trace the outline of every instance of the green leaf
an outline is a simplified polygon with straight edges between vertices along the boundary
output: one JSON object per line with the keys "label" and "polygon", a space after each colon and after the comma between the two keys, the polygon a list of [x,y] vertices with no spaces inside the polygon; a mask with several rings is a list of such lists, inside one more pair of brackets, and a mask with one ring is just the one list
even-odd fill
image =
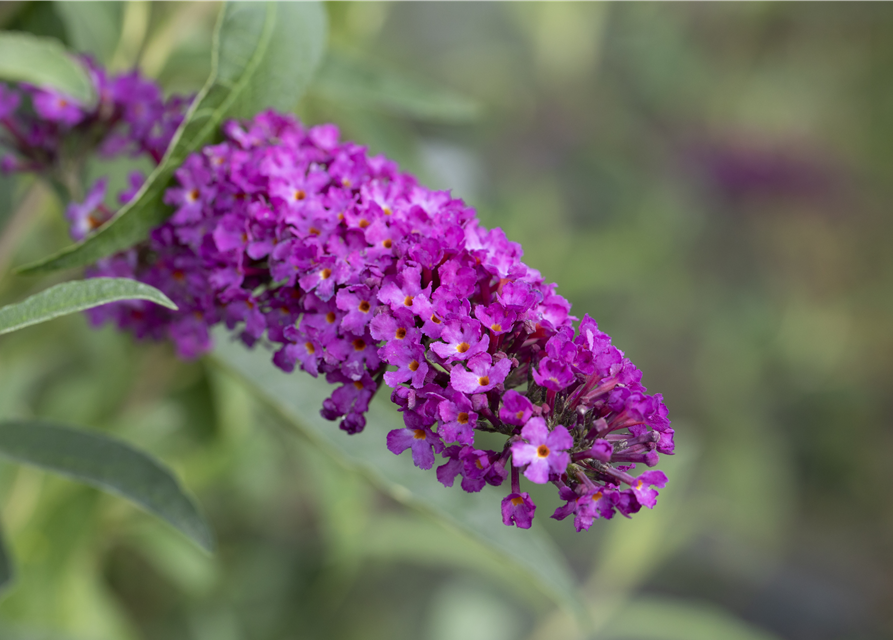
{"label": "green leaf", "polygon": [[481,109],[474,100],[424,81],[411,79],[384,67],[330,51],[311,90],[316,94],[327,100],[343,105],[377,108],[423,120],[446,122],[465,122],[479,117]]}
{"label": "green leaf", "polygon": [[585,616],[574,578],[564,558],[550,537],[538,526],[526,531],[504,525],[501,520],[499,491],[485,491],[470,495],[456,487],[449,489],[439,484],[433,472],[416,469],[409,455],[395,456],[385,446],[388,431],[403,426],[402,418],[383,392],[373,401],[364,432],[350,436],[339,430],[337,424],[323,419],[319,412],[324,398],[331,394],[333,388],[322,379],[315,379],[301,373],[289,376],[272,365],[270,354],[262,349],[249,350],[233,340],[223,329],[215,332],[216,345],[213,355],[215,361],[239,377],[263,400],[278,411],[288,422],[349,469],[361,473],[396,500],[425,512],[447,526],[471,537],[499,555],[502,561],[517,568],[524,579],[529,580],[561,606],[569,610],[584,624]]}
{"label": "green leaf", "polygon": [[74,50],[90,54],[99,62],[106,64],[110,61],[118,44],[123,20],[123,6],[122,2],[102,1],[84,1],[75,3],[56,0],[53,4],[56,12],[64,23],[68,41]]}
{"label": "green leaf", "polygon": [[119,440],[103,435],[38,421],[19,420],[0,422],[0,455],[19,462],[36,466],[126,498],[171,524],[205,550],[211,552],[214,546],[212,531],[192,501],[184,492],[170,470],[148,455]]}
{"label": "green leaf", "polygon": [[149,231],[167,218],[172,211],[163,202],[163,194],[174,174],[189,154],[212,142],[225,118],[249,117],[266,107],[288,111],[294,108],[312,77],[324,51],[326,35],[326,16],[320,4],[313,2],[278,3],[274,2],[237,2],[224,5],[215,35],[211,75],[187,112],[186,117],[162,160],[133,199],[92,236],[48,258],[19,269],[19,273],[32,274],[94,263],[98,259],[130,247],[145,238]]}
{"label": "green leaf", "polygon": [[127,278],[94,278],[84,280],[62,283],[34,295],[19,303],[0,307],[0,335],[68,314],[116,301],[139,299],[151,301],[171,309],[177,309],[176,305],[162,292],[146,284]]}
{"label": "green leaf", "polygon": [[40,86],[54,89],[71,97],[84,105],[92,105],[96,99],[94,87],[84,66],[67,52],[60,42],[52,38],[38,37],[27,33],[2,31],[0,35],[0,80],[12,82],[25,82]]}
{"label": "green leaf", "polygon": [[0,530],[0,593],[9,587],[14,578],[14,570],[11,556],[9,553],[2,530]]}
{"label": "green leaf", "polygon": [[[313,2],[279,3],[234,2],[228,4],[221,24],[218,50],[219,77],[233,87],[242,82],[230,98],[234,101],[227,107],[226,117],[248,118],[267,108],[288,112],[293,111],[313,78],[323,57],[327,36],[326,14],[321,4]],[[254,54],[256,61],[243,81],[245,61],[252,53],[255,41],[262,43]]]}

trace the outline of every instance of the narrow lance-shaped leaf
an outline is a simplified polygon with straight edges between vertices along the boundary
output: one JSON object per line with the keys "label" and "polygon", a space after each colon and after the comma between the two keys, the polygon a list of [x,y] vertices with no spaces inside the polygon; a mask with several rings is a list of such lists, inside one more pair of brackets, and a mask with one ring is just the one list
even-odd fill
{"label": "narrow lance-shaped leaf", "polygon": [[373,403],[364,432],[350,436],[338,429],[337,423],[324,420],[319,413],[320,401],[333,390],[325,381],[300,374],[288,375],[277,369],[270,361],[270,354],[262,349],[250,350],[232,340],[224,330],[215,333],[214,359],[241,379],[262,399],[276,409],[290,423],[347,467],[364,475],[398,501],[424,511],[448,526],[471,536],[498,554],[501,560],[516,568],[523,579],[530,580],[557,603],[571,611],[583,625],[587,619],[572,574],[564,558],[549,536],[539,528],[523,530],[503,525],[500,513],[500,495],[488,491],[472,494],[442,486],[431,473],[424,473],[415,467],[408,456],[394,456],[385,445],[388,431],[403,424],[402,418],[391,404],[379,395]]}
{"label": "narrow lance-shaped leaf", "polygon": [[137,299],[150,301],[174,310],[177,306],[164,294],[153,287],[135,280],[124,278],[93,278],[59,284],[32,296],[19,303],[0,307],[0,334],[6,333],[72,313],[112,302]]}
{"label": "narrow lance-shaped leaf", "polygon": [[460,94],[420,80],[415,80],[389,69],[343,55],[330,50],[311,89],[314,94],[338,104],[386,110],[423,120],[447,122],[466,122],[480,115],[480,107],[476,102]]}
{"label": "narrow lance-shaped leaf", "polygon": [[59,91],[85,105],[92,105],[96,99],[93,84],[84,66],[67,52],[60,42],[52,38],[35,36],[29,33],[0,31],[0,80],[12,82],[25,82]]}
{"label": "narrow lance-shaped leaf", "polygon": [[124,497],[171,524],[208,552],[214,548],[212,532],[192,500],[186,495],[171,472],[155,459],[123,442],[107,436],[43,422],[22,420],[0,422],[0,455],[19,462],[33,465]]}
{"label": "narrow lance-shaped leaf", "polygon": [[85,240],[41,261],[19,269],[20,273],[32,274],[93,263],[98,259],[130,247],[145,238],[149,231],[167,218],[172,211],[163,202],[163,194],[176,170],[188,156],[213,140],[225,118],[250,116],[266,107],[288,111],[295,107],[322,57],[326,35],[326,20],[324,11],[318,3],[235,2],[225,4],[215,34],[211,75],[189,109],[165,156],[133,199],[118,212],[114,218]]}

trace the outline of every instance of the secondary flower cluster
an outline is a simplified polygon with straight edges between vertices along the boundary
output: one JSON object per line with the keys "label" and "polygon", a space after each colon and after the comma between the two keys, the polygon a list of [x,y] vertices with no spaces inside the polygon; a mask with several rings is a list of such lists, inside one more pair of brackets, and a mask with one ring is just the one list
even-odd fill
{"label": "secondary flower cluster", "polygon": [[[95,321],[111,320],[141,336],[172,338],[182,356],[193,357],[210,347],[208,327],[223,321],[249,346],[263,339],[277,346],[272,361],[286,372],[298,367],[314,376],[324,375],[336,388],[321,410],[350,434],[363,430],[370,399],[382,383],[394,389],[390,397],[401,409],[405,426],[387,434],[387,447],[397,455],[409,449],[416,466],[430,470],[441,455],[436,477],[448,487],[460,477],[462,489],[473,492],[509,480],[510,491],[501,503],[504,523],[529,528],[536,507],[520,485],[520,472],[533,483],[554,483],[565,503],[552,517],[575,516],[576,529],[587,529],[595,518],[628,515],[653,504],[667,477],[658,470],[630,476],[636,464],[655,465],[659,453],[673,453],[673,435],[660,394],[651,397],[640,383],[641,374],[587,315],[575,332],[568,302],[521,260],[521,246],[507,240],[502,231],[481,228],[472,209],[446,192],[428,190],[383,157],[369,157],[364,148],[340,139],[333,124],[306,128],[293,118],[266,111],[248,123],[228,122],[224,142],[191,156],[176,174],[178,182],[164,197],[174,210],[168,222],[155,230],[146,245],[100,263],[91,274],[134,277],[166,292],[180,306],[177,312],[138,302],[106,306],[93,312]],[[479,448],[475,440],[482,431],[502,435],[501,449]]]}
{"label": "secondary flower cluster", "polygon": [[[182,120],[190,99],[174,95],[165,101],[160,86],[143,78],[135,71],[111,77],[88,59],[83,59],[99,99],[94,107],[85,106],[71,97],[53,90],[21,83],[17,91],[0,84],[0,145],[12,149],[12,154],[4,156],[0,164],[4,171],[26,171],[42,173],[67,189],[73,198],[80,199],[77,191],[81,176],[76,174],[79,162],[97,150],[102,157],[109,158],[124,154],[148,157],[158,164]],[[106,180],[100,179],[88,192],[83,203],[72,203],[65,212],[71,223],[72,238],[79,240],[110,218],[114,212],[104,205]],[[144,178],[138,171],[130,177],[131,189],[120,199],[124,203],[141,185]]]}

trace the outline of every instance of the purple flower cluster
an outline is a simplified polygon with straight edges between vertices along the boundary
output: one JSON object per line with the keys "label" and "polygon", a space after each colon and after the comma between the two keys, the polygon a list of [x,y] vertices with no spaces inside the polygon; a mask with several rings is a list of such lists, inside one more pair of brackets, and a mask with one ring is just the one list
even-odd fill
{"label": "purple flower cluster", "polygon": [[[157,84],[143,78],[135,71],[111,77],[89,60],[84,60],[98,97],[97,105],[88,108],[66,94],[22,83],[17,91],[0,84],[0,145],[13,150],[0,163],[4,171],[28,171],[42,173],[69,191],[73,198],[80,199],[72,186],[79,184],[81,176],[71,174],[79,169],[79,161],[97,150],[102,157],[109,158],[124,154],[149,157],[158,164],[183,118],[190,99],[174,96],[166,100]],[[114,212],[104,205],[106,180],[99,180],[88,192],[83,202],[70,204],[66,212],[74,239],[79,240],[110,218]],[[143,176],[136,171],[131,177],[131,189],[120,198],[123,203],[142,185]]]}
{"label": "purple flower cluster", "polygon": [[[266,111],[247,123],[227,122],[223,142],[190,156],[176,172],[177,183],[164,194],[173,214],[138,247],[99,262],[87,275],[136,278],[165,292],[180,307],[176,312],[141,301],[116,303],[89,311],[95,324],[110,321],[142,338],[171,339],[182,357],[194,358],[210,348],[209,327],[224,322],[248,347],[260,342],[274,346],[273,362],[286,373],[299,368],[336,386],[321,412],[350,434],[363,430],[370,400],[383,383],[392,388],[391,398],[402,413],[404,426],[387,434],[387,447],[397,455],[409,450],[416,467],[435,470],[439,482],[473,492],[509,481],[510,491],[502,501],[503,523],[529,529],[536,508],[528,493],[521,491],[520,476],[536,484],[554,483],[564,503],[551,517],[562,520],[573,514],[576,530],[589,529],[593,520],[653,507],[667,477],[660,470],[631,475],[637,464],[654,467],[661,453],[673,454],[673,433],[661,395],[647,395],[639,372],[587,315],[575,330],[568,302],[521,260],[521,247],[499,231],[481,228],[472,209],[446,192],[431,191],[383,157],[370,157],[363,146],[341,141],[333,124],[306,128],[292,117]],[[158,163],[181,121],[187,102],[177,97],[164,102],[159,87],[131,73],[112,78],[90,65],[100,102],[89,110],[58,93],[23,85],[21,93],[0,86],[0,142],[16,152],[3,161],[6,169],[38,171],[64,184],[71,160],[97,148],[104,156],[146,154]],[[104,204],[106,181],[101,179],[67,213],[75,239],[83,238],[113,214]],[[136,173],[119,200],[126,203],[138,190],[144,177]],[[496,449],[480,448],[484,431],[502,440]]]}
{"label": "purple flower cluster", "polygon": [[[90,275],[132,277],[161,289],[180,306],[177,312],[141,302],[118,303],[91,311],[95,322],[112,321],[142,337],[171,338],[183,357],[193,357],[210,348],[209,327],[222,321],[249,346],[262,341],[275,347],[274,363],[286,372],[299,368],[336,386],[321,412],[350,434],[363,430],[368,403],[382,383],[392,388],[391,398],[403,414],[404,427],[389,432],[386,445],[395,455],[409,450],[416,466],[430,470],[441,456],[436,476],[447,487],[457,481],[469,493],[510,480],[510,492],[501,503],[504,524],[530,528],[536,506],[520,485],[520,473],[535,484],[554,483],[565,503],[552,516],[560,520],[574,514],[576,530],[588,529],[593,520],[653,507],[667,477],[658,470],[631,476],[636,464],[655,466],[660,453],[673,454],[673,434],[661,395],[647,395],[639,372],[587,315],[575,331],[569,303],[521,260],[521,248],[498,229],[486,230],[477,223],[474,210],[446,192],[428,190],[386,158],[368,156],[364,147],[341,141],[335,125],[306,128],[292,117],[266,111],[247,123],[227,122],[223,142],[192,155],[176,173],[178,183],[164,195],[174,212],[144,245],[100,262]],[[483,431],[503,437],[501,449],[478,448],[476,440]]]}

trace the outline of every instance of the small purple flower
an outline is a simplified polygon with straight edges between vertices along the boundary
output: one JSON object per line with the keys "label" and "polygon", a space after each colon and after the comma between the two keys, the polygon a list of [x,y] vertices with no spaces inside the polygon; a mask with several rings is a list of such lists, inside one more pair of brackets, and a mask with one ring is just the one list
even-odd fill
{"label": "small purple flower", "polygon": [[561,475],[571,461],[567,450],[573,447],[573,439],[565,427],[558,425],[550,432],[543,418],[535,417],[529,420],[522,430],[521,435],[527,442],[514,442],[511,448],[513,465],[517,467],[528,465],[523,474],[531,481],[540,484],[548,483],[550,474]]}
{"label": "small purple flower", "polygon": [[[389,277],[385,279],[378,294],[378,299],[383,303],[389,305],[392,311],[396,312],[401,309],[408,309],[418,313],[418,306],[415,302],[415,297],[424,291],[420,287],[421,269],[417,268],[407,268],[394,278]],[[430,294],[430,285],[424,292],[426,296]]]}
{"label": "small purple flower", "polygon": [[434,453],[439,453],[445,448],[441,439],[426,426],[419,425],[412,428],[408,427],[390,431],[387,436],[387,447],[393,453],[398,455],[407,449],[411,449],[414,464],[421,469],[430,469],[435,462]]}
{"label": "small purple flower", "polygon": [[91,232],[103,224],[110,217],[99,209],[105,197],[108,178],[100,178],[89,190],[83,203],[78,204],[73,202],[68,205],[65,215],[70,222],[70,234],[74,240],[82,240]]}
{"label": "small purple flower", "polygon": [[389,353],[388,362],[398,367],[397,371],[384,373],[384,380],[390,387],[395,387],[401,383],[409,381],[414,388],[421,388],[425,383],[426,376],[429,370],[429,366],[426,359],[424,346],[417,342],[405,341],[400,346],[395,348]]}
{"label": "small purple flower", "polygon": [[594,520],[600,518],[610,519],[614,516],[615,502],[619,493],[603,487],[594,487],[582,495],[576,500],[574,525],[577,532],[588,530]]}
{"label": "small purple flower", "polygon": [[523,281],[516,281],[505,284],[497,297],[499,301],[506,309],[521,312],[531,309],[538,301],[542,297],[536,294],[540,292],[535,291],[531,285]]}
{"label": "small purple flower", "polygon": [[130,127],[135,136],[144,137],[149,135],[156,122],[162,119],[164,110],[160,88],[153,82],[144,80],[134,71],[114,79],[111,84],[111,91],[116,101],[123,110],[123,119]]}
{"label": "small purple flower", "polygon": [[438,406],[438,414],[442,423],[438,431],[446,442],[458,442],[465,445],[473,445],[474,437],[474,428],[477,422],[478,414],[474,412],[472,403],[462,394],[455,394],[451,400],[443,400]]}
{"label": "small purple flower", "polygon": [[660,432],[660,439],[656,448],[659,453],[670,455],[674,453],[675,446],[673,438],[675,431],[672,429],[668,428],[664,431]]}
{"label": "small purple flower", "polygon": [[575,378],[574,374],[569,365],[559,361],[549,358],[544,358],[540,363],[538,369],[533,369],[532,374],[536,383],[552,391],[561,391],[574,382]]}
{"label": "small purple flower", "polygon": [[491,452],[484,450],[478,450],[470,446],[466,446],[461,450],[460,457],[463,462],[463,475],[467,478],[474,480],[481,480],[481,488],[483,485],[483,481],[489,470],[491,465]]}
{"label": "small purple flower", "polygon": [[648,471],[641,474],[636,480],[631,489],[640,505],[651,509],[655,506],[658,492],[650,487],[662,488],[666,485],[667,479],[666,475],[661,471]]}
{"label": "small purple flower", "polygon": [[86,115],[77,101],[70,97],[54,91],[42,89],[36,89],[32,93],[34,109],[41,118],[53,122],[57,122],[69,126],[74,126],[83,120]]}
{"label": "small purple flower", "polygon": [[339,290],[336,296],[336,306],[346,314],[341,322],[341,329],[353,333],[362,333],[365,327],[371,320],[378,302],[372,291],[367,286],[353,286]]}
{"label": "small purple flower", "polygon": [[361,337],[349,333],[344,338],[334,340],[326,344],[326,360],[331,365],[339,365],[342,371],[352,379],[360,379],[366,371],[376,369],[380,361],[375,343],[367,333]]}
{"label": "small purple flower", "polygon": [[[335,287],[344,283],[350,275],[349,267],[342,261],[331,258],[324,260],[320,260],[309,273],[300,277],[298,281],[301,288],[306,292],[313,291],[323,302],[331,299],[335,292]],[[371,306],[372,301],[367,301]]]}
{"label": "small purple flower", "polygon": [[503,498],[501,505],[503,523],[508,526],[514,525],[522,529],[530,529],[536,508],[528,493],[514,493],[514,492]]}
{"label": "small purple flower", "polygon": [[469,394],[479,394],[491,390],[504,381],[511,367],[511,361],[503,359],[493,365],[490,355],[486,353],[481,353],[468,361],[469,371],[465,370],[461,365],[455,365],[451,371],[450,378],[450,385],[457,391]]}
{"label": "small purple flower", "polygon": [[478,354],[486,351],[489,345],[489,336],[485,334],[481,336],[481,324],[470,317],[445,322],[440,335],[441,342],[432,343],[431,348],[439,356],[448,362],[466,360]]}
{"label": "small purple flower", "polygon": [[344,415],[340,428],[351,434],[361,432],[365,425],[365,419],[363,415],[367,410],[371,399],[377,388],[377,384],[368,374],[356,381],[339,372],[331,372],[326,377],[328,382],[333,383],[340,382],[344,384],[334,391],[330,397],[324,401],[321,415],[327,419],[334,420]]}
{"label": "small purple flower", "polygon": [[476,306],[474,312],[475,316],[481,323],[488,330],[494,335],[500,335],[506,333],[511,330],[517,317],[513,311],[507,311],[501,304],[492,304],[488,306],[480,305]]}
{"label": "small purple flower", "polygon": [[499,416],[502,421],[509,424],[517,426],[524,426],[533,414],[534,408],[533,404],[522,394],[514,390],[508,390],[503,396],[503,405],[499,411]]}
{"label": "small purple flower", "polygon": [[325,348],[319,339],[317,332],[310,328],[306,331],[302,331],[290,325],[284,331],[284,338],[292,342],[284,347],[284,355],[288,357],[292,363],[299,361],[302,369],[314,377],[318,377],[319,367],[324,355]]}
{"label": "small purple flower", "polygon": [[411,312],[407,310],[400,310],[392,314],[387,312],[376,315],[370,323],[370,333],[374,339],[386,342],[386,349],[398,348],[404,341],[421,342],[422,333],[415,326],[415,320]]}

